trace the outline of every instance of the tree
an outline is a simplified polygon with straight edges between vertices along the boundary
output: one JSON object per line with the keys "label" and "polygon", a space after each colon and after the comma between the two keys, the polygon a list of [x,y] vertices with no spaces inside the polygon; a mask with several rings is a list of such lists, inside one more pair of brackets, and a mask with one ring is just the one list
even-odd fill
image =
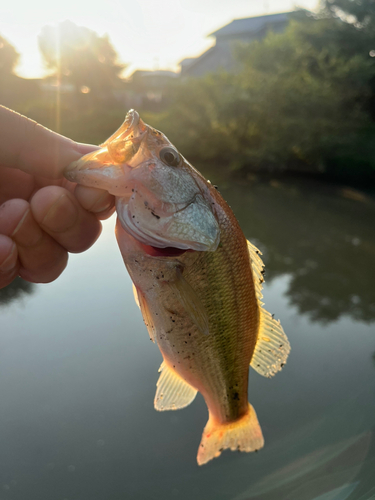
{"label": "tree", "polygon": [[56,27],[47,26],[43,28],[39,40],[39,46],[45,61],[47,68],[51,69],[59,79],[73,84],[77,92],[87,93],[91,92],[97,96],[104,97],[111,93],[112,89],[119,85],[120,81],[119,75],[125,66],[117,62],[117,55],[107,35],[101,37],[93,31],[84,27],[80,27],[69,21],[64,21]]}
{"label": "tree", "polygon": [[262,158],[272,155],[286,165],[309,166],[330,173],[373,174],[375,170],[374,125],[368,112],[368,103],[371,96],[371,81],[375,74],[375,60],[369,56],[362,31],[352,24],[344,22],[336,17],[318,18],[301,13],[297,21],[292,22],[284,35],[270,35],[263,43],[254,44],[249,51],[245,49],[239,54],[245,68],[242,74],[242,86],[249,89],[258,81],[252,94],[253,98],[263,99],[262,112],[257,121],[264,126],[260,128],[263,147],[259,152]]}
{"label": "tree", "polygon": [[19,111],[22,111],[23,104],[27,101],[35,98],[38,94],[39,90],[38,86],[34,81],[25,79],[18,76],[13,72],[19,60],[19,55],[15,48],[4,38],[0,35],[0,104],[10,107]]}
{"label": "tree", "polygon": [[4,38],[0,34],[0,77],[7,75],[12,74],[14,69],[17,64],[19,59],[19,55],[15,48]]}
{"label": "tree", "polygon": [[238,47],[237,54],[243,70],[236,74],[221,73],[210,75],[198,80],[188,80],[176,88],[174,103],[160,126],[170,127],[171,138],[189,156],[219,161],[246,172],[253,169],[282,170],[286,169],[313,172],[319,172],[337,176],[375,176],[375,125],[369,110],[369,103],[373,95],[372,84],[375,74],[375,59],[369,55],[367,34],[359,27],[323,11],[318,17],[306,12],[299,12],[283,34],[270,33],[265,39]]}
{"label": "tree", "polygon": [[356,24],[358,28],[368,31],[373,31],[375,23],[375,0],[323,0],[321,12],[326,15],[336,17],[340,17],[345,19],[350,23]]}
{"label": "tree", "polygon": [[[356,36],[352,37],[352,41],[356,40],[356,44],[351,50],[355,50],[360,54],[365,57],[369,55],[375,59],[375,0],[323,0],[322,10],[322,14],[329,18],[339,18],[344,20],[346,25],[356,31]],[[373,120],[375,121],[375,76],[373,75],[369,80],[370,93],[367,99],[366,106]],[[348,40],[345,45],[348,46]]]}

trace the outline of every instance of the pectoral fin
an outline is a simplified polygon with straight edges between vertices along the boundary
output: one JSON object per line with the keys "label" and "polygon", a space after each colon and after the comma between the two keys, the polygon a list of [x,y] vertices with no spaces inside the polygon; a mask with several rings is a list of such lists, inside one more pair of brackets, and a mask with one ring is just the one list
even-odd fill
{"label": "pectoral fin", "polygon": [[141,311],[145,325],[146,325],[151,340],[155,343],[155,337],[156,331],[151,314],[150,313],[148,305],[145,298],[140,290],[139,291],[133,283],[133,290],[135,301]]}
{"label": "pectoral fin", "polygon": [[157,383],[157,389],[154,401],[154,406],[156,410],[160,411],[181,409],[189,405],[195,398],[197,390],[195,389],[186,382],[178,375],[163,361],[159,369],[161,373]]}
{"label": "pectoral fin", "polygon": [[175,294],[191,319],[203,334],[209,334],[209,324],[208,315],[202,302],[194,290],[182,275],[181,271],[177,271],[177,279],[173,282],[169,283],[170,288]]}

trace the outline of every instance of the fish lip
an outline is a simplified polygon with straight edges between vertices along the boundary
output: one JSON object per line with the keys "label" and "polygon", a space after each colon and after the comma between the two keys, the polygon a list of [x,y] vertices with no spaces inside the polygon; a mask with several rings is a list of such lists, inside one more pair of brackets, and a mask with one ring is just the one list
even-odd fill
{"label": "fish lip", "polygon": [[128,120],[130,117],[130,122],[128,126],[128,129],[138,126],[140,121],[140,116],[138,112],[132,108],[127,113],[125,117],[125,122],[126,124]]}
{"label": "fish lip", "polygon": [[129,125],[129,127],[133,127],[138,126],[140,120],[140,116],[138,112],[136,110],[132,109],[130,109],[127,113],[125,119],[126,122],[129,116],[131,118],[131,122]]}
{"label": "fish lip", "polygon": [[134,168],[126,162],[120,164],[113,161],[106,147],[100,149],[83,156],[79,159],[69,164],[64,171],[64,177],[70,181],[88,187],[93,187],[103,189],[115,196],[127,196],[131,192],[132,184],[131,172]]}
{"label": "fish lip", "polygon": [[80,172],[89,170],[92,168],[90,168],[94,162],[89,162],[85,159],[86,155],[81,158],[69,164],[64,170],[64,177],[68,180],[72,182],[77,182],[76,177]]}
{"label": "fish lip", "polygon": [[[133,164],[133,157],[120,159],[116,153],[116,144],[123,143],[137,144],[139,149],[141,143],[147,134],[148,126],[142,122],[137,111],[131,108],[126,115],[125,120],[119,128],[97,149],[83,156],[79,159],[69,164],[64,170],[64,176],[69,180],[73,182],[77,182],[76,177],[85,172],[86,179],[90,173],[96,172],[109,179],[110,175],[117,171],[122,175],[142,165],[151,159],[138,159],[138,164]],[[87,185],[92,186],[91,178]],[[85,185],[81,178],[79,183]]]}
{"label": "fish lip", "polygon": [[108,165],[113,162],[108,161],[111,160],[110,155],[106,146],[90,152],[84,155],[79,159],[72,162],[64,169],[64,177],[71,176],[72,171],[90,170],[93,165],[101,166],[102,170],[104,170],[103,165],[103,159],[106,160],[104,165]]}
{"label": "fish lip", "polygon": [[[101,161],[97,160],[88,160],[89,156],[99,152],[107,153],[110,159],[110,154],[108,151],[107,146],[98,150],[94,151],[83,156],[77,160],[70,163],[64,170],[64,176],[69,180],[71,180],[72,174],[73,171],[79,172],[93,170],[95,166],[103,173],[107,168],[116,167],[124,167],[130,172],[140,167],[155,163],[155,160],[149,158],[141,161],[137,164],[133,165],[127,162],[119,163],[112,161],[109,162],[104,165]],[[134,141],[138,141],[137,137]]]}
{"label": "fish lip", "polygon": [[[145,157],[142,148],[138,157],[138,151],[145,136],[150,127],[142,122],[138,113],[134,110],[130,110],[127,114],[124,122],[118,130],[102,144],[101,148],[91,152],[67,166],[64,173],[68,180],[85,186],[104,189],[116,197],[116,209],[123,229],[141,243],[150,247],[164,249],[169,247],[183,251],[189,250],[198,251],[216,251],[220,241],[220,228],[212,209],[204,199],[203,192],[194,178],[193,189],[184,176],[181,182],[188,182],[189,189],[185,191],[184,202],[178,203],[175,196],[166,195],[160,198],[162,213],[154,208],[155,212],[150,212],[161,222],[155,225],[152,217],[144,216],[144,207],[139,207],[139,200],[134,203],[134,198],[131,193],[139,182],[145,190],[149,189],[147,182],[151,182],[147,175],[145,185],[137,177],[142,176],[142,171],[138,174],[140,168],[149,166],[151,170],[156,161],[154,153],[151,157]],[[164,207],[171,204],[175,210],[168,212]],[[137,211],[140,215],[141,225],[138,220],[133,220]],[[180,191],[171,191],[180,199]],[[132,147],[135,142],[139,146]],[[181,215],[186,209],[185,216]],[[175,182],[176,187],[181,184]],[[194,192],[194,198],[190,197]],[[199,202],[198,197],[203,198]]]}
{"label": "fish lip", "polygon": [[128,198],[139,183],[134,176],[138,168],[146,168],[154,163],[154,159],[142,159],[136,164],[132,164],[128,162],[118,163],[111,161],[110,154],[104,149],[98,150],[102,155],[106,157],[104,164],[101,159],[96,159],[93,153],[84,156],[68,165],[64,171],[64,177],[71,182],[79,184],[88,187],[93,187],[105,190],[110,194],[118,198]]}
{"label": "fish lip", "polygon": [[[134,109],[130,109],[127,113],[124,121],[118,129],[107,139],[106,139],[104,143],[100,144],[100,147],[105,147],[109,144],[116,139],[118,139],[122,136],[126,136],[128,132],[132,129],[137,129],[137,128],[141,121],[140,116]],[[146,129],[138,134],[132,139],[136,139],[142,137],[143,139],[144,134],[147,129],[147,126]],[[126,128],[123,127],[126,123]]]}

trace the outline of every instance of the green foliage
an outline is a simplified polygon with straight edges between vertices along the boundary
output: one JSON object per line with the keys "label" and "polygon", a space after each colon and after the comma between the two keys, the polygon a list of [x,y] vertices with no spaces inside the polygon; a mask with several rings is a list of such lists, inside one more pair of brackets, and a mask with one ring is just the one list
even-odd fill
{"label": "green foliage", "polygon": [[87,96],[82,96],[81,106],[74,108],[71,101],[62,99],[58,107],[55,101],[48,101],[42,97],[42,98],[32,100],[17,107],[17,111],[36,121],[46,127],[70,138],[78,142],[94,144],[102,144],[119,126],[124,120],[126,112],[122,106],[93,105],[89,101],[85,107],[84,101]]}
{"label": "green foliage", "polygon": [[323,12],[336,16],[351,16],[355,19],[351,20],[349,17],[349,21],[353,21],[363,30],[373,34],[375,23],[375,0],[324,0],[323,5]]}
{"label": "green foliage", "polygon": [[269,34],[264,40],[237,47],[237,56],[242,64],[242,71],[236,74],[222,73],[185,81],[171,90],[175,100],[169,110],[153,122],[161,128],[189,158],[196,158],[229,164],[232,169],[252,170],[256,169],[322,172],[335,176],[362,175],[371,176],[375,175],[375,125],[371,113],[375,84],[375,58],[369,56],[370,47],[375,47],[375,37],[359,26],[344,22],[331,14],[314,17],[305,12],[299,12],[284,34]]}
{"label": "green foliage", "polygon": [[[221,72],[200,78],[172,82],[166,101],[172,103],[164,112],[143,117],[146,121],[163,131],[189,159],[208,162],[245,173],[256,170],[290,170],[323,174],[347,180],[351,178],[375,179],[375,0],[323,0],[320,12],[316,16],[306,11],[297,11],[284,34],[269,33],[265,39],[237,46],[235,52],[242,69],[236,73]],[[55,28],[45,26],[39,38],[39,45],[48,68],[53,71],[53,78],[44,80],[43,85],[19,78],[12,73],[18,59],[17,51],[0,36],[0,102],[28,115],[47,126],[80,141],[101,142],[119,125],[124,113],[120,102],[126,100],[125,82],[119,77],[124,66],[118,63],[116,53],[107,36],[101,37],[91,30],[66,21]],[[145,89],[135,77],[127,87],[128,93]],[[56,80],[60,82],[59,93],[52,85]]]}

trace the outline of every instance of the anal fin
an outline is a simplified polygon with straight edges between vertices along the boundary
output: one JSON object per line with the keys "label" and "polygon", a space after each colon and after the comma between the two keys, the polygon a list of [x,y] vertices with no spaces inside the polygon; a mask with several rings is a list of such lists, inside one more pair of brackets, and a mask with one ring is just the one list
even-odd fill
{"label": "anal fin", "polygon": [[140,290],[133,284],[133,290],[135,301],[140,309],[151,340],[155,343],[155,338],[156,332],[152,317],[147,303],[145,298]]}
{"label": "anal fin", "polygon": [[141,306],[140,308],[140,303],[138,295],[138,291],[136,287],[133,282],[133,284],[132,285],[134,298],[136,303],[140,310]]}
{"label": "anal fin", "polygon": [[157,388],[154,401],[154,406],[156,410],[161,411],[181,409],[189,405],[194,399],[198,391],[195,389],[186,382],[163,361],[159,369],[161,373],[157,383]]}

